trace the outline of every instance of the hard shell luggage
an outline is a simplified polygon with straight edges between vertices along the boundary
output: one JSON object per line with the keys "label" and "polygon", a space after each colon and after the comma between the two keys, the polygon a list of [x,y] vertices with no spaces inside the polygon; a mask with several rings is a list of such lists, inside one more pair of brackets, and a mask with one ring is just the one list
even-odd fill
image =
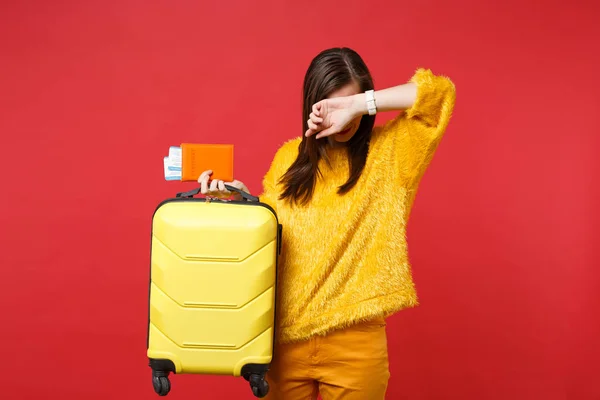
{"label": "hard shell luggage", "polygon": [[154,212],[152,223],[147,351],[154,390],[160,396],[168,395],[171,387],[168,374],[204,374],[242,376],[249,382],[255,397],[265,397],[269,388],[265,379],[273,354],[275,319],[276,267],[281,244],[281,229],[275,211],[255,197],[228,186],[228,190],[242,194],[243,201],[193,197],[200,189],[178,194],[160,203]]}

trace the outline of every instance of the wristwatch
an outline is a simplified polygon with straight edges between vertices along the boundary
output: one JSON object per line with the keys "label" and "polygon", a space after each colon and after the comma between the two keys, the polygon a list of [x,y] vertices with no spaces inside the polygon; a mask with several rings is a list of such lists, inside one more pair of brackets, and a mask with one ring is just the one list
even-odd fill
{"label": "wristwatch", "polygon": [[366,98],[367,107],[369,115],[374,115],[377,113],[377,109],[375,100],[374,95],[374,90],[369,90],[365,92]]}

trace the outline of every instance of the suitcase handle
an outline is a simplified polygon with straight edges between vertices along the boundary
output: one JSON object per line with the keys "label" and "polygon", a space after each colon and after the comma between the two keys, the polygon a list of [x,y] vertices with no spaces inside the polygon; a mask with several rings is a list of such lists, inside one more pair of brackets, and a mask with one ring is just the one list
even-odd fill
{"label": "suitcase handle", "polygon": [[241,197],[247,201],[250,201],[259,202],[259,198],[255,196],[253,196],[246,192],[233,186],[228,185],[224,185],[226,189],[230,191],[231,192],[235,192],[241,195]]}
{"label": "suitcase handle", "polygon": [[[259,202],[259,197],[253,196],[246,192],[235,187],[229,185],[225,185],[225,188],[231,192],[239,193],[244,200],[249,201]],[[201,188],[197,188],[186,192],[177,193],[176,196],[177,198],[186,197],[192,197],[200,193]]]}

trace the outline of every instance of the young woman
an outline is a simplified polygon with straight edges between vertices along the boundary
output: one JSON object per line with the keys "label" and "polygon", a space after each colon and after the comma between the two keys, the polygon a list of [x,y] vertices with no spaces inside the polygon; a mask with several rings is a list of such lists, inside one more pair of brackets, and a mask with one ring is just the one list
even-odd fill
{"label": "young woman", "polygon": [[[271,388],[268,398],[289,400],[316,399],[319,392],[324,400],[373,400],[384,399],[389,377],[385,318],[400,310],[418,304],[407,253],[406,225],[420,180],[430,162],[448,124],[455,102],[455,87],[449,79],[434,75],[430,70],[418,69],[408,83],[375,92],[369,69],[357,53],[347,48],[335,48],[321,52],[310,64],[304,80],[303,136],[286,142],[278,151],[263,181],[264,191],[260,199],[274,208],[284,228],[283,245],[279,270],[277,338],[274,359],[268,378]],[[211,171],[206,171],[199,178],[202,193],[217,196],[229,196],[222,181],[210,180]],[[375,112],[405,110],[382,127],[374,127]],[[243,182],[235,181],[227,183],[248,192]]]}

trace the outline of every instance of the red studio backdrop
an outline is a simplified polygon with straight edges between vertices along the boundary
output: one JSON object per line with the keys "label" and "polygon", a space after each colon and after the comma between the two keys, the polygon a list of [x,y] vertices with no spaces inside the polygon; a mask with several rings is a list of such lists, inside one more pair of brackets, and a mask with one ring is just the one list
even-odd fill
{"label": "red studio backdrop", "polygon": [[[399,313],[388,321],[391,371],[388,399],[599,400],[598,360],[600,355],[600,292],[598,154],[600,147],[598,53],[597,49],[599,5],[595,2],[461,1],[209,1],[4,1],[0,6],[0,132],[3,170],[0,214],[1,322],[0,398],[11,400],[68,399],[156,399],[145,354],[151,216],[158,202],[194,185],[163,181],[163,161],[169,146],[183,142],[232,143],[236,146],[235,175],[256,193],[276,149],[284,140],[301,134],[301,83],[310,59],[325,47],[348,46],[356,49],[370,66],[378,88],[404,83],[419,66],[451,77],[457,86],[457,106],[445,137],[421,185],[409,226],[410,254],[422,306]],[[170,399],[252,399],[243,378],[174,376]],[[381,113],[378,124],[393,116]]]}

